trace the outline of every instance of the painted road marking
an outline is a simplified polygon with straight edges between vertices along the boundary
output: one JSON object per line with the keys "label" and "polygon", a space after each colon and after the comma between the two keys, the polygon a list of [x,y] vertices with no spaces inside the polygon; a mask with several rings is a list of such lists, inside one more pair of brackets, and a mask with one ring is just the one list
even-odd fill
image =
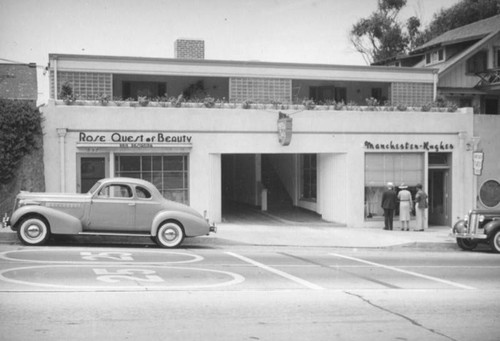
{"label": "painted road marking", "polygon": [[410,271],[405,270],[395,267],[385,265],[378,263],[372,262],[357,258],[339,254],[334,253],[330,253],[330,255],[337,257],[346,259],[362,263],[390,270],[402,273],[413,276],[418,277],[437,282],[463,289],[471,290],[475,290],[476,288],[458,283],[446,280],[441,279],[436,277],[426,275]]}
{"label": "painted road marking", "polygon": [[22,262],[50,264],[78,264],[129,263],[147,265],[157,264],[161,265],[168,264],[183,264],[199,262],[205,259],[201,256],[196,254],[184,252],[161,250],[147,250],[121,251],[102,249],[89,252],[88,249],[76,248],[59,248],[55,249],[39,248],[9,251],[0,253],[0,259],[11,261]]}
{"label": "painted road marking", "polygon": [[[0,280],[5,282],[45,288],[68,290],[89,291],[155,291],[178,290],[194,290],[220,288],[238,284],[245,281],[244,277],[236,273],[218,270],[199,268],[168,266],[156,266],[152,267],[138,266],[132,268],[128,265],[106,265],[106,268],[97,268],[95,264],[81,264],[77,267],[65,264],[61,265],[32,266],[7,269],[0,271]],[[62,277],[54,276],[53,272],[64,271],[64,278],[73,280],[77,285],[56,283],[50,283],[50,281],[60,281]],[[82,280],[89,278],[89,282],[82,286]],[[174,284],[183,281],[187,284]],[[175,271],[180,272],[175,277]]]}
{"label": "painted road marking", "polygon": [[292,281],[313,290],[324,290],[324,288],[308,281],[271,267],[241,255],[231,252],[224,252],[227,254],[243,261],[275,274]]}

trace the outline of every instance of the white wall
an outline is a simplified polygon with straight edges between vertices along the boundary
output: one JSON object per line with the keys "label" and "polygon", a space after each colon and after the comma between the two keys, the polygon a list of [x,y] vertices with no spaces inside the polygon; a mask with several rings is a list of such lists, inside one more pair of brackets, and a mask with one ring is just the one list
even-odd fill
{"label": "white wall", "polygon": [[[449,113],[425,112],[322,111],[318,110],[293,113],[293,134],[290,146],[279,145],[277,130],[278,113],[270,110],[175,108],[80,106],[55,105],[52,101],[44,110],[44,141],[47,191],[76,192],[76,152],[100,153],[105,152],[166,153],[172,151],[183,151],[189,154],[190,205],[201,212],[207,211],[211,219],[220,220],[220,180],[221,176],[220,155],[245,153],[254,154],[291,154],[312,153],[319,154],[320,186],[317,208],[326,219],[344,223],[351,227],[378,225],[364,221],[364,156],[366,152],[365,140],[374,144],[401,143],[421,144],[426,141],[436,145],[442,142],[453,144],[453,166],[453,218],[469,208],[472,195],[472,151],[466,151],[466,142],[472,139],[472,111]],[[176,147],[129,149],[111,148],[77,148],[78,134],[81,130],[95,133],[112,131],[135,132],[167,132],[171,134],[187,135],[191,137],[191,148]],[[62,161],[60,141],[64,142],[64,177],[61,182]],[[67,135],[61,140],[56,132],[61,128],[68,129]],[[463,142],[459,138],[459,132],[463,132]]]}

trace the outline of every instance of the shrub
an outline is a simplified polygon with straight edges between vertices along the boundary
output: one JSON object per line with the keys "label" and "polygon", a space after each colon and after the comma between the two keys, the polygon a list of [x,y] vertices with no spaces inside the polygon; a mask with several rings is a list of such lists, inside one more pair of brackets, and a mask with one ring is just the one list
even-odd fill
{"label": "shrub", "polygon": [[15,175],[19,163],[24,156],[33,150],[38,148],[35,137],[43,135],[41,126],[42,118],[40,111],[32,104],[28,102],[3,99],[0,99],[0,155],[3,155],[0,159],[0,184],[7,184]]}

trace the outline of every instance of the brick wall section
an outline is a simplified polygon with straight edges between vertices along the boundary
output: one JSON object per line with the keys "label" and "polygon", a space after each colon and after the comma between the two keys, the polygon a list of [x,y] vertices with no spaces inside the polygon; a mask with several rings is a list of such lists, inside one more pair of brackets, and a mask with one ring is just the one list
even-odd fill
{"label": "brick wall section", "polygon": [[31,100],[36,101],[38,96],[36,64],[30,63],[32,64],[0,64],[0,98],[23,100]]}
{"label": "brick wall section", "polygon": [[177,39],[174,44],[174,50],[175,58],[182,59],[204,59],[205,57],[204,52],[205,48],[203,40],[179,39]]}
{"label": "brick wall section", "polygon": [[230,102],[240,102],[248,100],[257,103],[267,103],[278,102],[283,104],[287,104],[291,103],[292,83],[291,79],[252,78],[230,78]]}
{"label": "brick wall section", "polygon": [[398,105],[413,106],[418,107],[433,102],[433,84],[423,83],[396,83],[391,84],[391,98],[390,100],[393,105]]}

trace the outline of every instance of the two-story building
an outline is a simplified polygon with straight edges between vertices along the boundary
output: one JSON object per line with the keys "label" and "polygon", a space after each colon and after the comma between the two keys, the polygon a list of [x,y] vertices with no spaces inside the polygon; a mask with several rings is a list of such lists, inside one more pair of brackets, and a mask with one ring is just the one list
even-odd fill
{"label": "two-story building", "polygon": [[500,130],[500,14],[492,17],[466,25],[444,33],[412,51],[409,55],[396,57],[390,60],[376,64],[381,65],[415,67],[419,68],[426,67],[436,69],[438,78],[437,85],[438,100],[445,102],[451,102],[460,107],[473,107],[475,112],[474,121],[474,154],[476,158],[475,183],[474,189],[477,200],[475,206],[483,208],[500,208],[500,202],[500,141],[498,137]]}
{"label": "two-story building", "polygon": [[[472,109],[431,108],[425,105],[435,100],[437,83],[436,70],[425,68],[393,68],[381,67],[209,60],[204,59],[204,41],[176,40],[176,58],[147,58],[53,54],[49,56],[51,99],[44,109],[46,186],[48,191],[85,192],[100,177],[128,176],[142,178],[154,183],[167,198],[188,204],[217,222],[234,203],[271,210],[277,207],[300,207],[317,213],[325,220],[356,227],[384,227],[380,198],[386,182],[406,183],[412,189],[421,182],[430,194],[429,224],[449,225],[471,207],[473,199],[472,151]],[[385,100],[392,102],[391,106],[374,105]]]}

